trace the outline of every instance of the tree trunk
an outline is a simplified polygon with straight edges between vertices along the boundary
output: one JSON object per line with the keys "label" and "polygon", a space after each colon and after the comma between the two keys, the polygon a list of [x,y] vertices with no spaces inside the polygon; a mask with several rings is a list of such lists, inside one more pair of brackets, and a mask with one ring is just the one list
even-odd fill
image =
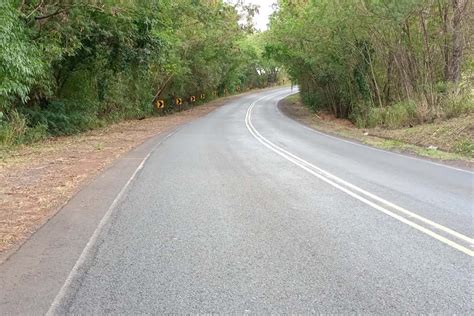
{"label": "tree trunk", "polygon": [[444,2],[440,0],[439,5],[440,16],[443,26],[442,28],[443,32],[443,45],[442,49],[444,62],[443,72],[445,80],[448,80],[449,76],[450,53],[449,40],[448,23],[449,25],[449,4]]}
{"label": "tree trunk", "polygon": [[463,51],[463,35],[462,24],[466,9],[468,0],[452,0],[453,12],[453,25],[452,23],[453,31],[452,48],[452,52],[449,69],[449,73],[448,80],[455,83],[458,83],[460,78],[460,71],[462,59]]}
{"label": "tree trunk", "polygon": [[420,12],[420,18],[424,41],[424,67],[425,75],[424,73],[425,81],[424,85],[430,89],[427,92],[425,87],[425,94],[429,94],[426,97],[430,106],[433,107],[435,104],[435,97],[433,92],[434,88],[433,87],[434,81],[433,74],[434,72],[430,46],[429,41],[429,36],[427,28],[427,23],[423,12]]}

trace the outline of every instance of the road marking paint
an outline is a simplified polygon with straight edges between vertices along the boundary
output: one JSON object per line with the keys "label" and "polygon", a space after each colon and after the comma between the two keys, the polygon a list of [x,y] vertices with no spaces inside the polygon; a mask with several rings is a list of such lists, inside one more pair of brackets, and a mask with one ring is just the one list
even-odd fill
{"label": "road marking paint", "polygon": [[[405,218],[367,199],[367,197],[377,201],[402,213],[410,218],[414,218],[448,234],[472,245],[474,240],[464,235],[453,230],[407,210],[397,205],[375,195],[344,180],[318,167],[295,155],[276,145],[260,134],[252,123],[251,119],[252,111],[256,104],[263,99],[283,95],[280,93],[279,95],[275,94],[265,96],[257,100],[250,105],[247,111],[245,121],[247,128],[254,137],[262,144],[282,157],[329,184],[362,202],[402,222],[442,242],[470,256],[474,256],[474,251],[440,235],[435,232]],[[366,196],[364,197],[352,191],[355,191]]]}
{"label": "road marking paint", "polygon": [[96,228],[93,234],[89,239],[86,245],[71,271],[54,299],[47,312],[46,315],[54,315],[58,314],[58,310],[66,296],[69,288],[76,277],[78,276],[80,268],[84,265],[89,254],[99,237],[103,229],[110,219],[118,203],[122,198],[129,186],[143,167],[151,155],[163,142],[176,133],[178,128],[164,137],[142,160],[129,179],[113,201]]}
{"label": "road marking paint", "polygon": [[[474,240],[466,236],[448,228],[407,210],[382,198],[375,195],[342,179],[318,167],[299,157],[272,143],[273,146],[300,162],[322,173],[329,178],[334,180],[352,189],[365,195],[394,209],[407,215],[408,217],[415,218],[433,227],[443,231],[457,238],[465,241],[471,244],[474,244]],[[258,136],[264,139],[270,143],[270,141],[262,136],[255,128],[251,122],[249,117],[249,122]]]}

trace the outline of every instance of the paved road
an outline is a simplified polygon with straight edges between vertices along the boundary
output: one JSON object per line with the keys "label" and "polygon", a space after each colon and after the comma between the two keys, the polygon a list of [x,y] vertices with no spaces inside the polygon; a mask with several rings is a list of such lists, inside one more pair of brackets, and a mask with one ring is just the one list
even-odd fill
{"label": "paved road", "polygon": [[[53,247],[44,246],[52,237],[41,236],[43,230],[0,268],[0,272],[6,291],[0,295],[0,312],[19,313],[85,314],[190,313],[300,313],[312,312],[335,313],[473,313],[472,259],[474,173],[380,150],[317,133],[286,117],[278,109],[276,102],[292,92],[287,88],[278,88],[245,96],[180,129],[170,136],[161,140],[149,156],[143,154],[127,177],[134,176],[110,208],[81,231],[82,218],[78,215],[74,226],[81,242],[71,238]],[[31,253],[37,248],[43,249],[33,259]],[[61,225],[52,221],[50,231]],[[122,167],[110,173],[126,173]]]}

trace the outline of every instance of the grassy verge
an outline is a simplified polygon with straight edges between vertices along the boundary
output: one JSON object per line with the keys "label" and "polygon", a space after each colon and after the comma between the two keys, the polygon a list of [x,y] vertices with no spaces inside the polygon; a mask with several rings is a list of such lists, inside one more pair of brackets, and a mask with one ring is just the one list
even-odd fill
{"label": "grassy verge", "polygon": [[348,120],[335,118],[325,113],[314,113],[302,104],[299,95],[293,95],[280,102],[280,108],[284,113],[302,123],[323,132],[355,140],[379,148],[402,153],[407,153],[468,167],[474,167],[474,115],[468,115],[444,121],[415,126],[411,128],[391,129],[374,128],[370,129],[364,129],[358,128]]}

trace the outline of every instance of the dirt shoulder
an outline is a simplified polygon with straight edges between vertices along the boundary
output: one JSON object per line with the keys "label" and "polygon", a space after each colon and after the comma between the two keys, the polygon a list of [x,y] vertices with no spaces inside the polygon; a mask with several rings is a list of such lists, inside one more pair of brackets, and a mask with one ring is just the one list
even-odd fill
{"label": "dirt shoulder", "polygon": [[420,156],[447,164],[468,169],[474,168],[474,115],[466,116],[436,123],[417,126],[409,128],[390,130],[378,128],[370,129],[360,129],[354,126],[349,120],[339,119],[326,113],[314,113],[304,106],[296,94],[281,101],[279,105],[280,110],[288,116],[316,130],[363,143],[379,148],[412,155]]}
{"label": "dirt shoulder", "polygon": [[127,121],[96,130],[73,136],[55,138],[28,146],[22,146],[6,152],[0,151],[0,254],[23,242],[40,227],[76,194],[79,190],[118,158],[152,137],[171,130],[180,125],[207,114],[236,96],[211,101],[207,104],[194,107],[188,110],[161,117],[154,117],[141,120]]}

